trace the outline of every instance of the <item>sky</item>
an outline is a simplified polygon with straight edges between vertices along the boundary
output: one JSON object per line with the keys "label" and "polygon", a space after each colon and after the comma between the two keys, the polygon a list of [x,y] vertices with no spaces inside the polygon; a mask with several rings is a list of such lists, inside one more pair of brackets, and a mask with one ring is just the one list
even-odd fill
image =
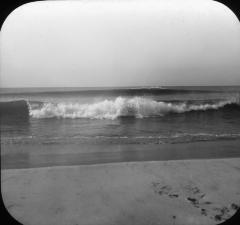
{"label": "sky", "polygon": [[0,87],[79,87],[124,86],[146,86],[219,85],[240,85],[240,23],[232,11],[222,4],[209,0],[171,0],[129,1],[100,0],[96,1],[49,1],[28,3],[14,10],[5,21],[2,27],[0,37],[1,50]]}

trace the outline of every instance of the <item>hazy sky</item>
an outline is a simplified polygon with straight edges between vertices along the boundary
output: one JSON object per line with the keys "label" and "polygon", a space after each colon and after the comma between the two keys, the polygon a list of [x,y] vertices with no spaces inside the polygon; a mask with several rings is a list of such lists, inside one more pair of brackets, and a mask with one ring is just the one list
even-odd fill
{"label": "hazy sky", "polygon": [[133,1],[112,1],[54,1],[29,3],[14,10],[6,20],[1,31],[1,73],[0,77],[1,87],[29,87],[40,86],[44,87],[57,86],[95,86],[178,85],[240,85],[240,24],[237,18],[225,5],[209,0],[183,0]]}

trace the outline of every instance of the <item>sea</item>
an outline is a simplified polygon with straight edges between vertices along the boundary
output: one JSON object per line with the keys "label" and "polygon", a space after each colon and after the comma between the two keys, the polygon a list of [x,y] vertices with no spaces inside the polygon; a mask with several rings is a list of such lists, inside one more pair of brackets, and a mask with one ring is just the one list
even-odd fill
{"label": "sea", "polygon": [[179,155],[184,158],[198,158],[203,151],[207,158],[212,151],[212,157],[224,156],[233,157],[240,156],[240,86],[146,86],[141,87],[130,87],[56,88],[0,88],[1,143],[2,168],[17,168],[36,167],[56,165],[104,163],[108,162],[174,159]]}

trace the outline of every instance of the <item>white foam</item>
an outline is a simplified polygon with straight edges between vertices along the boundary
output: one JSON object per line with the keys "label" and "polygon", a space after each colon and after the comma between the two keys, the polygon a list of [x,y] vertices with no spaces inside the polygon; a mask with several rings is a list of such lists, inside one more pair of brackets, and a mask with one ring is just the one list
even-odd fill
{"label": "white foam", "polygon": [[178,104],[174,103],[158,102],[154,100],[148,98],[140,97],[126,98],[122,97],[118,97],[113,100],[105,100],[95,103],[90,104],[70,103],[44,103],[42,107],[37,109],[30,106],[30,116],[37,118],[50,118],[54,117],[61,118],[80,118],[103,119],[116,119],[117,117],[128,116],[132,116],[137,118],[152,117],[163,116],[168,113],[181,113],[191,111],[203,111],[211,109],[217,109],[222,107],[233,102],[233,100],[229,100],[223,101],[213,104],[189,105],[185,103],[180,103]]}

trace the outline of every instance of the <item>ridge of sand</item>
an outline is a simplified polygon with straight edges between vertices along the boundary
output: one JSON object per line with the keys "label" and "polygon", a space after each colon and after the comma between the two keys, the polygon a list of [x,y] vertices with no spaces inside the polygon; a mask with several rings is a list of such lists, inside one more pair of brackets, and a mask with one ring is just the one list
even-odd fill
{"label": "ridge of sand", "polygon": [[10,169],[1,171],[2,196],[6,207],[12,216],[25,225],[78,225],[137,225],[182,224],[186,225],[191,224],[217,224],[231,217],[239,207],[240,203],[240,158],[231,158],[229,159],[190,160],[143,162],[113,163],[109,164],[53,167],[22,169]]}

